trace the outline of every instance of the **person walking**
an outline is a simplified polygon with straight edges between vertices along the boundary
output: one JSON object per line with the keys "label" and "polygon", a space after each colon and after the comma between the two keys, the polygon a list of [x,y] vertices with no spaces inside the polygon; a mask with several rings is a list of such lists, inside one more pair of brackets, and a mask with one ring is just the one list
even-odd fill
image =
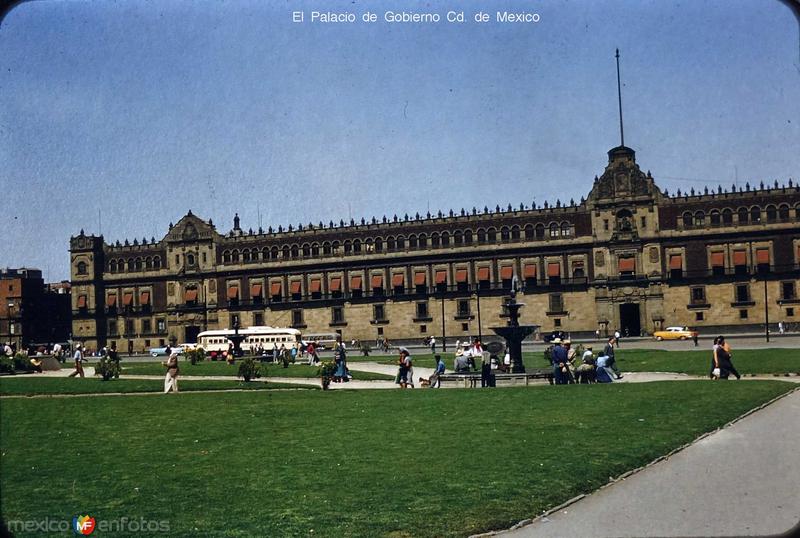
{"label": "person walking", "polygon": [[[623,377],[620,373],[615,364],[615,360],[614,345],[616,342],[618,346],[616,335],[608,338],[608,341],[604,348],[603,355],[608,357],[606,361],[605,366],[613,371],[617,379],[621,379]],[[614,334],[618,334],[618,330],[617,332]]]}
{"label": "person walking", "polygon": [[714,360],[715,368],[719,369],[719,379],[727,380],[732,373],[738,380],[742,377],[741,376],[734,366],[731,360],[730,346],[725,341],[724,336],[719,336],[717,339],[717,345],[714,352]]}
{"label": "person walking", "polygon": [[564,384],[568,383],[567,363],[568,361],[567,350],[562,345],[562,340],[556,337],[553,341],[554,346],[551,352],[551,360],[553,368],[554,378],[556,385]]}
{"label": "person walking", "polygon": [[177,352],[172,352],[165,363],[167,370],[164,382],[164,393],[168,393],[172,390],[177,393],[178,391],[178,386],[177,379],[179,371],[178,362],[178,356]]}
{"label": "person walking", "polygon": [[406,389],[408,385],[409,364],[411,364],[410,354],[407,348],[403,347],[399,347],[398,372],[396,383],[400,385],[400,388]]}
{"label": "person walking", "polygon": [[75,351],[73,358],[75,363],[75,371],[71,373],[68,377],[74,377],[78,375],[82,378],[84,378],[84,372],[82,363],[85,361],[82,348],[80,344],[76,344]]}
{"label": "person walking", "polygon": [[435,355],[436,351],[436,340],[434,336],[431,336],[429,342],[431,353]]}
{"label": "person walking", "polygon": [[342,337],[338,337],[334,349],[334,360],[336,367],[333,379],[334,382],[347,382],[346,349],[340,338]]}
{"label": "person walking", "polygon": [[615,343],[617,347],[620,347],[620,344],[621,334],[619,330],[615,330],[614,335]]}

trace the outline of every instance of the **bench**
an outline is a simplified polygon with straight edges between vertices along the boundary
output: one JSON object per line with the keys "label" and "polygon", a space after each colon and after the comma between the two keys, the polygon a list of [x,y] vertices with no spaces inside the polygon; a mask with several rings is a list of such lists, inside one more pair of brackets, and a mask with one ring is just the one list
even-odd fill
{"label": "bench", "polygon": [[[522,373],[505,373],[493,371],[496,385],[529,385],[531,380],[547,380],[550,385],[554,384],[554,376],[551,370],[536,369]],[[449,383],[454,383],[465,388],[474,388],[480,386],[481,374],[476,372],[470,372],[466,373],[447,373],[439,375],[439,380],[442,385]]]}

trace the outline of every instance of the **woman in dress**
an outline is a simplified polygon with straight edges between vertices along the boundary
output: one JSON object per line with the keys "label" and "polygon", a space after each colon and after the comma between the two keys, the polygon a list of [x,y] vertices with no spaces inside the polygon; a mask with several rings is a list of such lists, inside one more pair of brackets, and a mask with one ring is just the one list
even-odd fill
{"label": "woman in dress", "polygon": [[719,368],[719,378],[727,380],[730,374],[732,374],[739,380],[741,376],[732,363],[730,349],[723,336],[719,336],[717,339],[717,346],[714,353],[714,358],[715,368]]}
{"label": "woman in dress", "polygon": [[178,364],[178,352],[172,352],[166,362],[167,371],[164,383],[164,393],[167,393],[172,390],[177,393],[178,389],[177,379],[179,371]]}

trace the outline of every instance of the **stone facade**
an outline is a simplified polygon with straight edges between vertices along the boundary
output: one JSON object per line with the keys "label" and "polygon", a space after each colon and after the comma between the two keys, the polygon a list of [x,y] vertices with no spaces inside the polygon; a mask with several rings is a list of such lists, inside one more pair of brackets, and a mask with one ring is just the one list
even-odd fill
{"label": "stone facade", "polygon": [[193,341],[200,330],[229,327],[237,315],[241,325],[295,326],[307,333],[341,332],[345,339],[418,341],[428,334],[455,340],[490,333],[489,327],[505,323],[501,306],[515,276],[523,283],[521,322],[541,325],[542,331],[563,330],[575,334],[614,331],[647,334],[670,325],[688,325],[704,331],[762,329],[765,319],[763,288],[766,281],[770,323],[795,322],[800,252],[800,189],[795,185],[747,187],[667,195],[636,164],[634,150],[621,146],[608,151],[609,163],[585,200],[556,205],[460,209],[449,214],[402,216],[370,221],[311,224],[245,232],[236,216],[233,229],[225,235],[190,211],[160,239],[108,244],[102,238],[81,233],[71,239],[73,333],[93,348],[115,340],[121,349],[141,350],[171,341]]}

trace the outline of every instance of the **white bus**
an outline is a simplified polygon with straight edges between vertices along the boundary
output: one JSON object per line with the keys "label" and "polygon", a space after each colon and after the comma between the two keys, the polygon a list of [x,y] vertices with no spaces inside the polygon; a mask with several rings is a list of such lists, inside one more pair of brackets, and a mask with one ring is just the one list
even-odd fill
{"label": "white bus", "polygon": [[[249,352],[260,346],[267,350],[279,349],[282,344],[288,349],[300,341],[301,333],[297,329],[289,328],[276,328],[265,326],[255,326],[247,328],[240,329],[239,334],[247,337],[242,341],[241,348],[244,352]],[[198,334],[198,343],[212,359],[219,357],[226,357],[231,342],[228,337],[234,335],[235,331],[231,329],[204,331]]]}
{"label": "white bus", "polygon": [[334,347],[339,336],[337,333],[317,333],[315,334],[304,334],[302,337],[302,341],[306,343],[313,343],[319,350],[330,349]]}

